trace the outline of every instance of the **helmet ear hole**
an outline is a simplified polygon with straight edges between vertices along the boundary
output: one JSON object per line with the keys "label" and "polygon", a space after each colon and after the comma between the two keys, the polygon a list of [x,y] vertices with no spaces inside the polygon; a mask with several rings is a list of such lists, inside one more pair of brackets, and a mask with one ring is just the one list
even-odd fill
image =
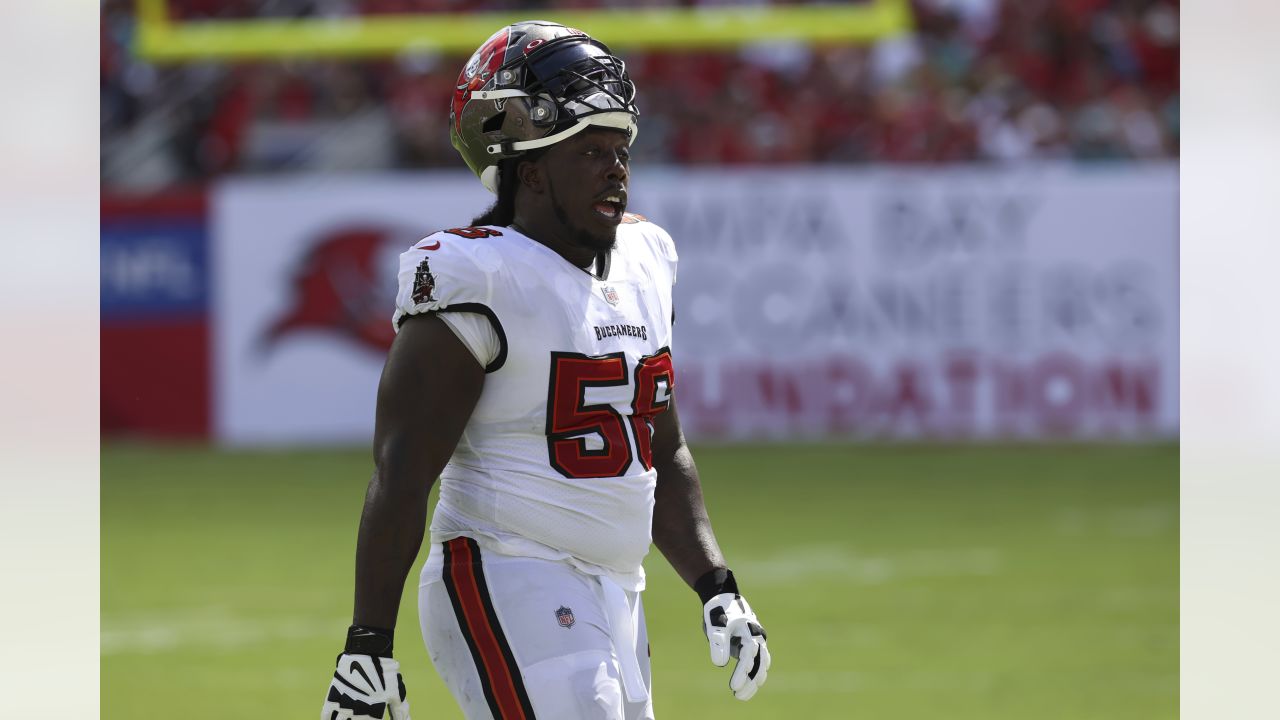
{"label": "helmet ear hole", "polygon": [[501,130],[506,117],[506,112],[503,111],[496,114],[483,122],[481,129],[483,133],[489,133]]}

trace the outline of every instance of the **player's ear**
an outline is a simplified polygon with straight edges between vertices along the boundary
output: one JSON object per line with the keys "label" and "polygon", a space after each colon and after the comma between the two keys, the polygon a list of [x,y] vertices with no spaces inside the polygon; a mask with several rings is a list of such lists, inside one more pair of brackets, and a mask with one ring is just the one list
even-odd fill
{"label": "player's ear", "polygon": [[517,166],[516,173],[521,185],[537,194],[541,194],[544,190],[545,179],[540,162],[536,160],[532,161],[521,161]]}

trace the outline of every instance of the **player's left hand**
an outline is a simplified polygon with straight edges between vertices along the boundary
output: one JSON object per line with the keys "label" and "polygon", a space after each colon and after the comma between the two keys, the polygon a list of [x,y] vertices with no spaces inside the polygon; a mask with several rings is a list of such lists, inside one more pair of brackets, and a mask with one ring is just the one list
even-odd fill
{"label": "player's left hand", "polygon": [[389,720],[410,720],[409,708],[405,686],[399,670],[398,662],[390,657],[343,653],[338,657],[337,666],[325,702],[322,707],[321,720],[383,720],[385,711],[390,711]]}
{"label": "player's left hand", "polygon": [[704,626],[710,646],[711,661],[717,666],[725,666],[731,657],[737,658],[737,663],[730,679],[730,688],[739,700],[748,701],[765,682],[771,662],[766,633],[744,597],[734,592],[725,592],[713,596],[704,606]]}

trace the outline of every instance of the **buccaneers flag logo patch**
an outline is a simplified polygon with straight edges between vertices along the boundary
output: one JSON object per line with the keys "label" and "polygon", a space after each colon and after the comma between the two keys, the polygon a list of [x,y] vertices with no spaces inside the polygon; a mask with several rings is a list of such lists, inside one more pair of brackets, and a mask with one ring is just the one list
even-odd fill
{"label": "buccaneers flag logo patch", "polygon": [[435,287],[435,281],[430,269],[428,259],[424,258],[415,271],[412,299],[417,304],[432,302],[436,300],[432,294]]}

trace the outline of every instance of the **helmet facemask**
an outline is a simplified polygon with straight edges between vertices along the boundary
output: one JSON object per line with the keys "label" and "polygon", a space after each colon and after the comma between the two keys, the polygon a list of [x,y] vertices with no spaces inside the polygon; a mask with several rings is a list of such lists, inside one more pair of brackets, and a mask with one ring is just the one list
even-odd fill
{"label": "helmet facemask", "polygon": [[593,41],[582,42],[577,38],[570,36],[544,44],[530,58],[525,71],[534,77],[525,89],[530,95],[554,98],[562,115],[577,119],[601,112],[624,111],[634,106],[635,86],[628,78],[624,62]]}

